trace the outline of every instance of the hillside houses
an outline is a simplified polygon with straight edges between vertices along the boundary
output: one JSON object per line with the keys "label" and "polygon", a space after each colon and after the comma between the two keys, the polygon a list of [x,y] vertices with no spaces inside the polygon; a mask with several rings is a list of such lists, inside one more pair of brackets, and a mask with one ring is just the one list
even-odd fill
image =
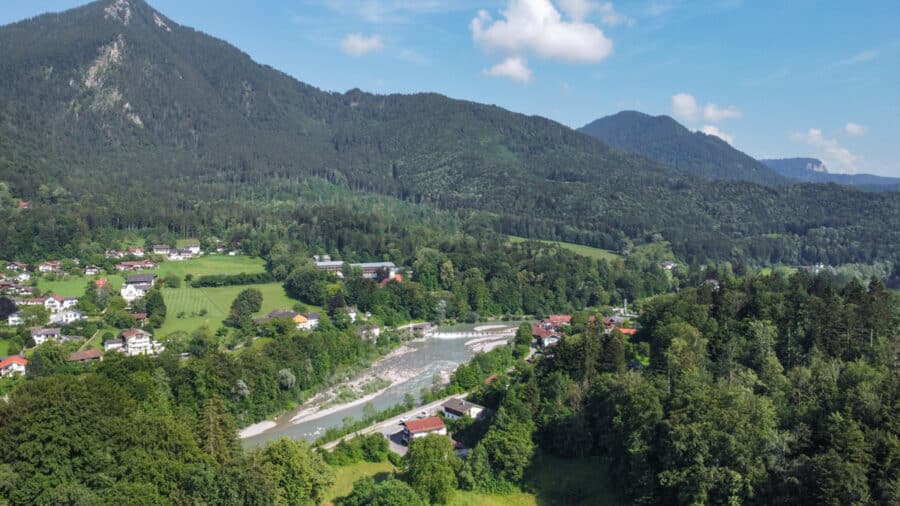
{"label": "hillside houses", "polygon": [[68,309],[55,314],[50,317],[50,323],[58,325],[69,325],[78,321],[88,320],[87,316],[82,312],[75,309]]}
{"label": "hillside houses", "polygon": [[20,355],[13,355],[0,358],[0,377],[9,377],[26,374],[28,360]]}
{"label": "hillside houses", "polygon": [[145,297],[155,284],[157,278],[157,274],[137,274],[128,277],[120,290],[120,294],[125,301],[129,303],[141,298]]}
{"label": "hillside houses", "polygon": [[202,255],[202,250],[199,244],[192,244],[179,249],[180,248],[171,247],[167,245],[154,245],[151,252],[155,255],[162,256],[171,261],[178,261],[190,259],[198,257]]}
{"label": "hillside houses", "polygon": [[62,273],[62,261],[48,261],[39,265],[37,269],[38,272],[43,274],[48,273]]}
{"label": "hillside houses", "polygon": [[164,349],[162,344],[152,339],[152,334],[140,329],[133,328],[121,332],[118,337],[104,342],[104,351],[118,351],[128,356],[149,355],[156,355]]}
{"label": "hillside houses", "polygon": [[52,295],[44,300],[44,307],[51,313],[57,313],[74,308],[78,303],[78,298],[74,297],[64,297],[56,295]]}
{"label": "hillside houses", "polygon": [[27,271],[27,264],[20,262],[10,262],[5,265],[5,269],[13,272],[23,272]]}
{"label": "hillside houses", "polygon": [[39,346],[50,340],[54,340],[61,343],[66,339],[63,336],[60,328],[33,328],[30,333],[31,337],[34,342],[35,346]]}
{"label": "hillside houses", "polygon": [[543,320],[532,325],[532,335],[537,341],[539,346],[544,347],[555,346],[565,334],[564,329],[571,325],[572,315],[551,315]]}
{"label": "hillside houses", "polygon": [[290,319],[294,324],[296,329],[301,330],[312,330],[318,327],[321,317],[320,313],[316,312],[304,313],[299,313],[291,311],[276,310],[271,312],[265,317],[255,320],[255,324],[263,325],[274,319]]}

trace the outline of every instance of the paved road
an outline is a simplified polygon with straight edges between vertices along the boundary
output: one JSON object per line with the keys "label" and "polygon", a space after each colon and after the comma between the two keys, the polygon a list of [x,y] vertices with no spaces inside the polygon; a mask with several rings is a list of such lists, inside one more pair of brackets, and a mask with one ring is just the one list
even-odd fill
{"label": "paved road", "polygon": [[427,416],[433,416],[440,410],[440,406],[449,399],[457,397],[465,398],[466,394],[458,394],[456,395],[448,396],[400,414],[387,420],[377,423],[353,433],[347,435],[337,440],[322,445],[322,448],[329,451],[333,449],[340,441],[349,440],[361,435],[366,435],[379,432],[389,439],[390,450],[403,456],[407,452],[407,447],[401,443],[400,434],[403,428],[400,420],[405,417],[409,419],[416,418],[422,411],[426,412]]}

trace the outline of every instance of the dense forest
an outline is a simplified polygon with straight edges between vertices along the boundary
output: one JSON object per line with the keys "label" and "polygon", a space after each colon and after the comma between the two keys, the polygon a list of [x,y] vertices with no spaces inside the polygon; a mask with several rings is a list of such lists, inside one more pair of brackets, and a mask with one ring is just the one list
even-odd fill
{"label": "dense forest", "polygon": [[0,65],[0,176],[12,197],[33,203],[27,214],[4,205],[0,231],[1,257],[29,259],[76,252],[90,241],[101,242],[117,231],[139,229],[195,236],[228,236],[243,228],[285,222],[295,207],[308,208],[317,197],[304,189],[312,187],[326,194],[375,194],[424,207],[451,220],[487,227],[504,234],[585,244],[620,251],[655,240],[667,240],[679,258],[700,263],[712,260],[763,264],[866,263],[898,260],[900,197],[892,194],[869,194],[833,185],[765,186],[742,182],[712,182],[621,151],[551,121],[432,94],[378,96],[355,90],[341,94],[323,92],[262,65],[225,43],[161,17],[171,32],[154,22],[157,13],[141,0],[128,0],[129,24],[105,14],[106,1],[59,14],[47,15],[0,28],[0,46],[9,49]]}

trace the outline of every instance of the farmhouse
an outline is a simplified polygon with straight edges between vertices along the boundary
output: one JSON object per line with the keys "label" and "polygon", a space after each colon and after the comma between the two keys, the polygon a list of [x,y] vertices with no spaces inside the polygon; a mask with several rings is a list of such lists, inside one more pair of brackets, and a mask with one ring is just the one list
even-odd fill
{"label": "farmhouse", "polygon": [[50,323],[61,325],[68,325],[78,321],[87,320],[87,316],[83,312],[73,309],[65,310],[51,316]]}
{"label": "farmhouse", "polygon": [[43,263],[38,266],[38,271],[41,273],[56,273],[61,272],[61,265],[62,265],[61,261],[50,261]]}
{"label": "farmhouse", "polygon": [[8,326],[18,326],[24,324],[24,319],[19,311],[9,315],[8,318]]}
{"label": "farmhouse", "polygon": [[467,401],[461,398],[454,398],[447,401],[441,406],[444,416],[450,419],[469,418],[478,419],[484,411],[484,407]]}
{"label": "farmhouse", "polygon": [[94,361],[99,361],[103,359],[103,354],[101,350],[90,349],[92,350],[87,350],[75,352],[69,355],[67,359],[68,362],[77,362],[84,363]]}
{"label": "farmhouse", "polygon": [[21,262],[11,262],[6,264],[5,268],[10,271],[19,272],[23,272],[27,270],[27,265]]}
{"label": "farmhouse", "polygon": [[168,245],[154,245],[152,251],[154,255],[161,255],[165,256],[168,255],[171,249]]}
{"label": "farmhouse", "polygon": [[141,260],[139,261],[128,261],[119,263],[115,265],[116,269],[121,272],[125,272],[156,269],[157,268],[157,264],[150,260]]}
{"label": "farmhouse", "polygon": [[120,290],[120,294],[125,301],[129,303],[141,298],[145,297],[150,290],[156,283],[157,274],[139,274],[129,276]]}
{"label": "farmhouse", "polygon": [[9,377],[17,375],[25,375],[28,360],[20,355],[14,355],[0,358],[0,376],[5,377]]}
{"label": "farmhouse", "polygon": [[413,439],[424,437],[431,434],[447,435],[447,429],[440,417],[430,417],[416,420],[409,420],[404,423],[403,440],[408,443]]}
{"label": "farmhouse", "polygon": [[49,340],[55,340],[61,343],[64,339],[59,328],[33,328],[31,331],[31,337],[37,347]]}
{"label": "farmhouse", "polygon": [[84,275],[87,276],[94,276],[99,274],[101,269],[97,266],[93,265],[89,265],[84,268]]}

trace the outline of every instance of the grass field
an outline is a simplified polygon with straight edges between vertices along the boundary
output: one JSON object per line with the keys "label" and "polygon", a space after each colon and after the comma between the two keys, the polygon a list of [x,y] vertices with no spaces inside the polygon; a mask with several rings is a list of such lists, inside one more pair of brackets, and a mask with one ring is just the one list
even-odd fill
{"label": "grass field", "polygon": [[8,355],[9,346],[10,344],[8,340],[4,339],[0,339],[0,356],[4,356]]}
{"label": "grass field", "polygon": [[[570,243],[555,241],[545,241],[541,240],[540,242],[551,244],[557,244],[563,248],[567,249],[576,254],[590,258],[609,261],[623,258],[618,254],[607,250],[581,245]],[[521,243],[530,239],[514,236],[509,236],[511,243]]]}
{"label": "grass field", "polygon": [[333,505],[335,501],[348,495],[352,492],[354,482],[361,478],[370,476],[374,477],[379,481],[388,477],[395,472],[394,466],[390,462],[374,463],[364,462],[348,466],[344,466],[335,468],[336,474],[335,479],[335,483],[326,495],[326,501],[322,504],[329,505]]}
{"label": "grass field", "polygon": [[114,290],[118,291],[124,282],[123,276],[117,274],[113,275],[104,275],[91,277],[75,276],[71,276],[63,280],[51,281],[44,278],[38,278],[37,287],[43,292],[49,292],[66,297],[71,296],[80,296],[84,294],[86,286],[89,280],[91,281],[102,278],[106,278]]}
{"label": "grass field", "polygon": [[158,268],[155,272],[162,278],[171,275],[177,276],[182,280],[187,273],[195,276],[223,274],[228,275],[244,273],[260,273],[265,271],[265,264],[263,259],[245,256],[208,255],[194,259],[179,261],[169,261],[160,263]]}
{"label": "grass field", "polygon": [[[541,457],[526,471],[528,492],[519,492],[507,495],[489,495],[465,491],[456,491],[447,506],[547,506],[551,505],[596,506],[618,505],[624,502],[615,495],[606,477],[605,469],[598,459],[562,459],[551,457]],[[390,463],[361,463],[347,466],[335,468],[336,474],[335,484],[326,496],[327,500],[324,504],[332,505],[334,501],[347,496],[352,490],[352,484],[361,477],[374,476],[378,481],[389,478],[396,470]]]}
{"label": "grass field", "polygon": [[[211,288],[192,288],[184,286],[176,289],[163,288],[162,292],[167,308],[166,322],[158,332],[161,337],[177,331],[190,332],[206,325],[214,331],[221,327],[222,320],[227,316],[232,302],[243,289],[255,288],[261,291],[263,296],[262,310],[255,316],[261,316],[277,309],[290,310],[297,301],[287,296],[281,283],[270,283],[266,284],[247,285]],[[199,316],[199,312],[205,308],[208,313],[204,316]],[[182,312],[186,313],[186,318],[176,318]],[[320,309],[310,307],[311,312]]]}

